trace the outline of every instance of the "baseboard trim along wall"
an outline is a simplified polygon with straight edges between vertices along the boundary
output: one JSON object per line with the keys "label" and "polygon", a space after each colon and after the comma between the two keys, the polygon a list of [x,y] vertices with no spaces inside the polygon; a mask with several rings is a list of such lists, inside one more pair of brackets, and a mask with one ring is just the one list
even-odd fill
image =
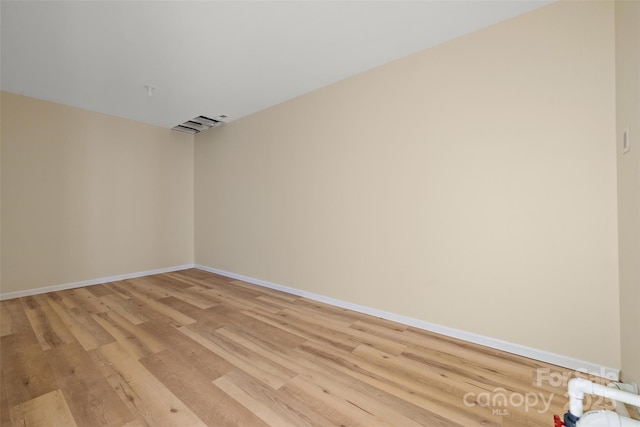
{"label": "baseboard trim along wall", "polygon": [[536,360],[581,372],[602,377],[611,381],[619,381],[620,370],[585,361],[493,338],[464,331],[385,311],[360,305],[289,287],[197,264],[193,267],[209,272],[272,289],[281,291],[331,305],[389,320],[446,336],[481,345]]}
{"label": "baseboard trim along wall", "polygon": [[473,343],[574,370],[602,377],[612,381],[619,381],[619,369],[607,367],[590,362],[580,360],[476,334],[373,308],[317,294],[214,268],[196,264],[183,265],[88,280],[6,293],[0,293],[0,300],[10,299],[69,289],[134,278],[194,268],[231,278],[310,299],[316,301],[385,319],[439,334]]}
{"label": "baseboard trim along wall", "polygon": [[7,293],[0,293],[0,300],[10,299],[34,295],[51,292],[88,286],[110,282],[129,279],[163,273],[182,270],[196,267],[192,264],[183,265],[170,267],[159,269],[145,271],[113,276],[94,279],[64,284],[43,287]]}

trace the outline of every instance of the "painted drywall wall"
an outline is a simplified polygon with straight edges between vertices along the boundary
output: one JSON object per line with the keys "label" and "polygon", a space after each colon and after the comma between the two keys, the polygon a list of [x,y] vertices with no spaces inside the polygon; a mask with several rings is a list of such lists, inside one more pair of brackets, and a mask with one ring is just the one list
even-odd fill
{"label": "painted drywall wall", "polygon": [[[616,21],[616,69],[617,133],[618,203],[619,237],[619,253],[622,377],[624,381],[640,383],[640,1],[616,1],[615,15]],[[631,149],[624,154],[622,144],[623,133],[627,129]]]}
{"label": "painted drywall wall", "polygon": [[193,263],[193,141],[192,136],[144,124],[3,92],[1,96],[2,180],[2,231],[1,290],[2,294],[44,287]]}
{"label": "painted drywall wall", "polygon": [[[611,367],[620,366],[616,196],[614,13],[613,2],[563,2],[546,7],[348,79],[195,137],[195,263]],[[576,316],[574,308],[596,315]]]}

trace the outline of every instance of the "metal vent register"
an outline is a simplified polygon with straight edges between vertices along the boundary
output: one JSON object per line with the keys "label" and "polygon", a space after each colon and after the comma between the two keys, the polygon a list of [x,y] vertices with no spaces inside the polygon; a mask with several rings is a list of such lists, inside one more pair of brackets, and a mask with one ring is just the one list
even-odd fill
{"label": "metal vent register", "polygon": [[226,115],[220,115],[213,118],[206,117],[201,115],[192,119],[182,123],[172,128],[174,130],[191,134],[196,134],[207,130],[211,128],[219,126],[225,123]]}

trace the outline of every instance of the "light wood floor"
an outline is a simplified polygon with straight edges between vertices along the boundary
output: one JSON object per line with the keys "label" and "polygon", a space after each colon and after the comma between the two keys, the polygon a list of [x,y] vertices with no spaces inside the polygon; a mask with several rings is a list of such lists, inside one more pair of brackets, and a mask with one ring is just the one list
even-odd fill
{"label": "light wood floor", "polygon": [[193,269],[0,302],[1,306],[1,426],[203,426],[395,426],[551,426],[553,415],[566,412],[565,387],[560,378],[568,372],[556,367],[383,320]]}

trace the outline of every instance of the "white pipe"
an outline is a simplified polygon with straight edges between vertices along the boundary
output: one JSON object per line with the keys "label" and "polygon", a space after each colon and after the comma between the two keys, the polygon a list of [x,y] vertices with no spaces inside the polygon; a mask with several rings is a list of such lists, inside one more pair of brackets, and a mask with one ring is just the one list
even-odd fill
{"label": "white pipe", "polygon": [[621,402],[640,407],[640,395],[634,394],[630,392],[620,390],[616,388],[612,388],[597,384],[582,378],[572,378],[568,384],[568,392],[570,400],[569,412],[577,417],[581,417],[583,413],[583,401],[585,393],[605,397],[617,402]]}
{"label": "white pipe", "polygon": [[[637,389],[635,385],[622,383],[618,382],[614,382],[607,385],[608,387],[617,389],[635,394],[638,394]],[[612,401],[615,408],[615,412],[622,416],[627,417],[631,417],[624,403],[613,400]]]}

